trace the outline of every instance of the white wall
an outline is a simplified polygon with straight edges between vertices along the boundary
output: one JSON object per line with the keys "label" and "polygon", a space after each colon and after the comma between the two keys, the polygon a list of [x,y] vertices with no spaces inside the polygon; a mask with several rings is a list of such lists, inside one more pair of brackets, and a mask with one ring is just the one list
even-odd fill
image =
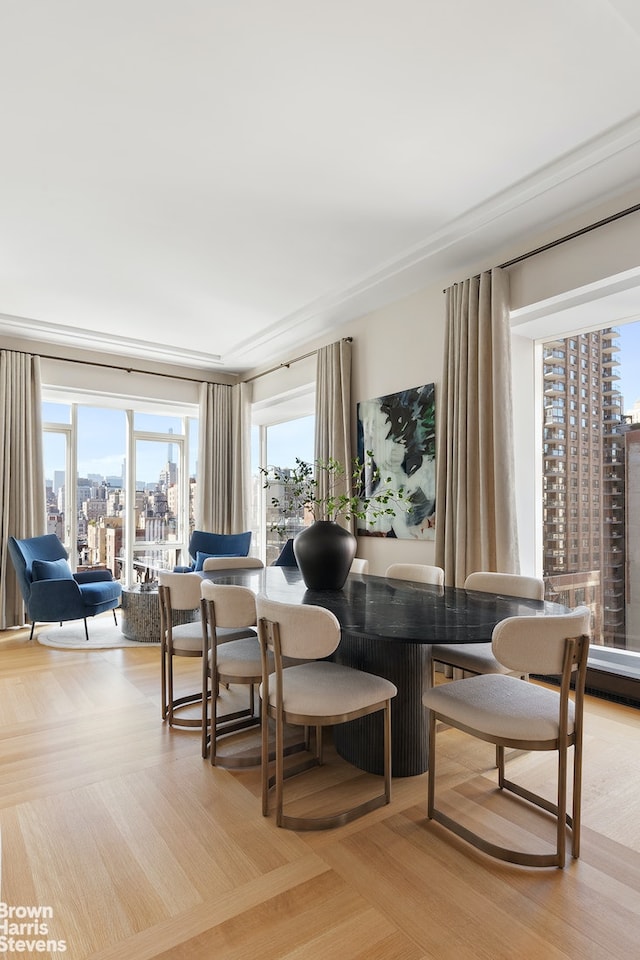
{"label": "white wall", "polygon": [[[350,324],[348,332],[353,337],[352,360],[352,391],[354,432],[356,419],[355,406],[358,402],[428,383],[435,383],[436,410],[438,409],[444,342],[444,325],[443,320],[444,298],[441,284],[392,304]],[[359,537],[357,555],[369,559],[371,573],[382,574],[391,562],[435,563],[435,540],[417,541]]]}
{"label": "white wall", "polygon": [[169,376],[161,376],[95,366],[87,363],[79,364],[44,357],[41,361],[41,373],[43,386],[55,385],[60,402],[64,402],[64,389],[72,390],[77,400],[78,393],[83,394],[86,402],[92,403],[92,397],[99,406],[130,406],[133,397],[137,411],[152,411],[156,404],[179,404],[196,409],[199,402],[199,382],[177,378]]}

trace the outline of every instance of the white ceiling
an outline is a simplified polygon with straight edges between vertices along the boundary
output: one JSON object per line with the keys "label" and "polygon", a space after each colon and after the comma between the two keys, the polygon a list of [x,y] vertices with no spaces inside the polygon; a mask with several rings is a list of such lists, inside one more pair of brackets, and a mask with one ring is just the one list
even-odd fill
{"label": "white ceiling", "polygon": [[0,333],[233,372],[263,364],[351,317],[482,259],[499,247],[640,184],[640,4],[635,0],[182,0],[0,0]]}

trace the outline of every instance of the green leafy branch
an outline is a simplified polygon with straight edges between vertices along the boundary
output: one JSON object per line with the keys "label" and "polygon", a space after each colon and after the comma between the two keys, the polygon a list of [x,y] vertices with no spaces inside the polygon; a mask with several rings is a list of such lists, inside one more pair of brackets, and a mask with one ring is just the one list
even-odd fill
{"label": "green leafy branch", "polygon": [[[275,467],[261,468],[265,489],[277,486],[283,489],[281,495],[271,497],[271,506],[280,511],[282,518],[299,515],[303,510],[309,510],[315,520],[327,520],[332,521],[358,519],[372,525],[382,516],[395,517],[398,508],[408,509],[407,494],[404,487],[394,488],[392,476],[383,477],[374,462],[372,451],[366,451],[365,459],[353,458],[349,474],[344,464],[333,458],[310,462],[295,458],[295,467],[283,469]],[[286,528],[281,521],[272,523],[270,528],[284,535]]]}

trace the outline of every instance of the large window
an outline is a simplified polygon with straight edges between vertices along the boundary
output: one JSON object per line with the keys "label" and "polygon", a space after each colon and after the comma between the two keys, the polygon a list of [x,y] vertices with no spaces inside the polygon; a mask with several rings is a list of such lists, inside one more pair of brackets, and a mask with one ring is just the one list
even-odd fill
{"label": "large window", "polygon": [[277,490],[272,487],[267,491],[264,487],[264,476],[261,472],[261,468],[275,467],[284,472],[295,466],[296,458],[310,463],[314,458],[314,389],[312,384],[284,403],[280,397],[254,406],[252,432],[252,505],[254,542],[257,546],[259,555],[268,566],[277,558],[287,539],[294,537],[309,519],[302,516],[285,516],[271,504],[272,497],[277,497]]}
{"label": "large window", "polygon": [[155,404],[152,412],[125,407],[101,406],[96,402],[83,403],[81,397],[60,403],[54,389],[43,389],[43,438],[48,532],[55,532],[67,547],[72,564],[80,566],[106,566],[125,582],[153,578],[158,569],[170,569],[186,555],[189,535],[193,527],[193,499],[197,445],[197,408]]}
{"label": "large window", "polygon": [[[296,466],[296,459],[312,462],[314,458],[314,416],[309,416],[264,428],[264,463],[267,469],[275,466],[279,476],[287,476],[288,472]],[[287,540],[295,537],[311,519],[301,510],[295,514],[286,511],[280,506],[273,505],[272,500],[280,498],[277,486],[272,484],[266,492],[266,500],[264,508],[266,549],[265,556],[267,565],[276,559]]]}
{"label": "large window", "polygon": [[[640,511],[640,408],[635,391],[640,392],[640,322],[576,335],[561,342],[567,364],[558,365],[558,338],[543,345],[543,377],[544,385],[543,444],[543,558],[548,597],[573,605],[588,603],[593,611],[593,643],[628,651],[640,651],[640,561],[635,520]],[[591,356],[590,419],[581,418],[577,439],[579,443],[568,448],[558,442],[564,435],[565,425],[552,398],[578,357]],[[574,474],[582,509],[569,514],[578,521],[565,530],[564,516],[578,496],[573,492],[569,501],[567,488],[558,483],[558,474]]]}

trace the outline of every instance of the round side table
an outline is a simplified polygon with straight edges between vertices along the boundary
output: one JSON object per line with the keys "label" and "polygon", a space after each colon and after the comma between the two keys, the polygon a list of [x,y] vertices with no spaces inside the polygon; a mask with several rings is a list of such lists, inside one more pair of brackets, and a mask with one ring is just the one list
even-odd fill
{"label": "round side table", "polygon": [[[144,584],[136,584],[128,587],[123,587],[121,599],[121,631],[124,637],[132,641],[160,643],[160,617],[159,594],[157,587],[150,588]],[[199,611],[194,610],[173,611],[173,626],[198,620]]]}

